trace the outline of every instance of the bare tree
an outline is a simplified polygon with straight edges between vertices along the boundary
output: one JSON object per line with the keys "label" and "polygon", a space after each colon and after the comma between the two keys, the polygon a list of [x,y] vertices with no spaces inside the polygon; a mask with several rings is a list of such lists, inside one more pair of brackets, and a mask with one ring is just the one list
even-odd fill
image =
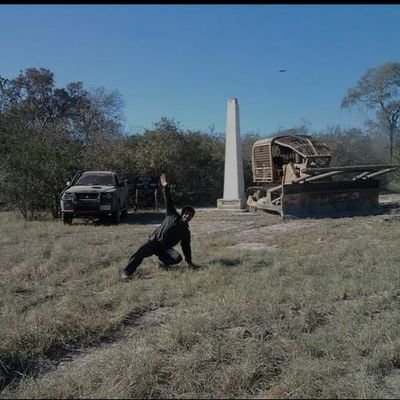
{"label": "bare tree", "polygon": [[358,104],[364,105],[368,109],[377,111],[377,119],[382,122],[388,131],[389,137],[389,145],[390,163],[393,159],[393,148],[395,136],[398,127],[398,123],[400,116],[400,95],[399,91],[400,85],[400,63],[394,62],[388,62],[376,68],[369,68],[362,76],[355,87],[349,89],[347,94],[341,104],[342,108],[346,108]]}

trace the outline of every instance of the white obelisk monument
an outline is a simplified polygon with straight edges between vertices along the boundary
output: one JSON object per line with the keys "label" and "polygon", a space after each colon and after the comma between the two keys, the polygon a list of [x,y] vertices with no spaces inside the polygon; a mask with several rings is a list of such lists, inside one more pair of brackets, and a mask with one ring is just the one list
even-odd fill
{"label": "white obelisk monument", "polygon": [[233,98],[228,100],[227,105],[226,133],[225,144],[225,162],[223,199],[217,199],[217,207],[223,209],[242,209],[246,208],[246,202],[244,190],[244,178],[241,143],[240,132],[239,107],[237,99]]}

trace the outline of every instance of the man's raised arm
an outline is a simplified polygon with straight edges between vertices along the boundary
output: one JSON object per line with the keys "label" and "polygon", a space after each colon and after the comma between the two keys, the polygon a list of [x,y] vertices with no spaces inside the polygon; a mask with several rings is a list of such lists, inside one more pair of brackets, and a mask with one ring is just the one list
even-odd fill
{"label": "man's raised arm", "polygon": [[172,200],[165,173],[163,173],[160,177],[160,181],[162,188],[163,193],[164,195],[164,199],[166,204],[167,214],[176,214],[177,212]]}

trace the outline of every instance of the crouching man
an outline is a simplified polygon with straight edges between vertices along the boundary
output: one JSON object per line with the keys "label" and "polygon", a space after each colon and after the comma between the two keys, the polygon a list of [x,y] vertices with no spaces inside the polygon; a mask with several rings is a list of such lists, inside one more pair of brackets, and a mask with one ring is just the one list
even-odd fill
{"label": "crouching man", "polygon": [[181,254],[172,248],[180,242],[185,259],[189,267],[196,268],[196,265],[192,263],[191,250],[191,236],[189,227],[189,223],[195,213],[194,208],[187,206],[183,207],[181,214],[178,213],[173,203],[165,174],[161,174],[160,180],[164,197],[166,204],[166,215],[164,220],[160,226],[149,236],[148,240],[133,253],[123,271],[121,275],[121,280],[130,280],[136,270],[142,262],[144,258],[155,255],[159,257],[159,267],[166,269],[173,264],[179,264],[182,260]]}

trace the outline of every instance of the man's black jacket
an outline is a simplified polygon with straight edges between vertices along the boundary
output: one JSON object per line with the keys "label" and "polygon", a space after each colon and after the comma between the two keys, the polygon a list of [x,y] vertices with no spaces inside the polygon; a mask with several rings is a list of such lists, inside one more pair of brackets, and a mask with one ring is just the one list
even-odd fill
{"label": "man's black jacket", "polygon": [[181,242],[181,246],[186,260],[188,263],[192,263],[190,242],[191,240],[191,236],[188,223],[182,221],[181,216],[177,211],[172,201],[168,185],[163,187],[163,192],[167,210],[165,219],[162,223],[149,237],[150,240],[156,240],[168,248],[174,247],[177,243]]}

